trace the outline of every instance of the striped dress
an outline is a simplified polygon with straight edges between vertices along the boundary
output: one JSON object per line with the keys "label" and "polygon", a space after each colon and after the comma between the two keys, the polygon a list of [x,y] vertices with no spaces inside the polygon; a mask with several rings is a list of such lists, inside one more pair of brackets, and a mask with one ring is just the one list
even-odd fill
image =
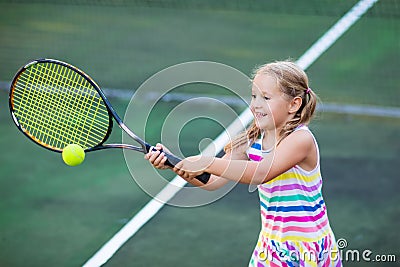
{"label": "striped dress", "polygon": [[[334,236],[329,224],[326,207],[321,193],[322,185],[322,179],[320,171],[318,145],[310,130],[305,126],[300,126],[296,130],[306,130],[313,136],[318,154],[318,163],[314,170],[307,171],[296,165],[284,173],[269,181],[258,186],[260,200],[261,218],[262,226],[257,243],[250,260],[249,267],[276,266],[304,266],[308,267],[317,266],[342,266]],[[248,158],[253,161],[261,161],[267,151],[262,151],[262,135],[247,151]]]}

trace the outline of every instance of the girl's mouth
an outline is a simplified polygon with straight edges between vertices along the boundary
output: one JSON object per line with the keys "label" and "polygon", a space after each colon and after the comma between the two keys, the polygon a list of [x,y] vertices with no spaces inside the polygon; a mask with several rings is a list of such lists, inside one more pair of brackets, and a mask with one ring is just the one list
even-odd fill
{"label": "girl's mouth", "polygon": [[264,117],[268,115],[265,113],[256,112],[254,113],[255,117],[255,118],[259,119]]}

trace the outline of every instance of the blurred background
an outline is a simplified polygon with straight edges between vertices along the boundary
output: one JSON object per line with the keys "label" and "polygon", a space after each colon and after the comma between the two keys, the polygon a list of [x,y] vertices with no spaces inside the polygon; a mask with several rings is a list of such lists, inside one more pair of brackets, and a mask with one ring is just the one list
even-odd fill
{"label": "blurred background", "polygon": [[[290,58],[296,60],[358,1],[352,0],[312,0],[306,1],[284,0],[233,0],[205,1],[186,0],[70,0],[0,0],[0,236],[0,266],[81,266],[151,199],[133,180],[120,150],[89,153],[83,165],[75,168],[68,167],[62,162],[60,154],[48,152],[21,135],[11,120],[8,105],[8,84],[19,67],[33,59],[45,57],[66,61],[84,70],[103,87],[125,90],[129,95],[153,74],[175,64],[198,60],[214,61],[229,65],[249,75],[256,66],[271,61]],[[374,254],[396,255],[397,263],[384,263],[356,261],[345,262],[345,266],[398,266],[400,251],[398,172],[400,149],[400,90],[399,62],[400,40],[400,2],[396,0],[383,0],[378,2],[330,48],[307,69],[311,86],[325,104],[353,105],[394,111],[389,116],[344,112],[319,112],[311,127],[319,142],[322,160],[323,190],[331,224],[337,239],[344,238],[348,243],[347,249],[371,250]],[[223,198],[207,206],[192,208],[165,207],[118,251],[105,266],[247,266],[260,229],[260,218],[257,192],[250,193],[247,186],[239,185]],[[179,138],[183,155],[199,154],[198,143],[205,138],[214,138],[223,130],[213,122],[200,119],[183,126]],[[151,143],[160,142],[160,128],[169,111],[178,105],[179,101],[159,101],[146,132],[146,140]],[[204,86],[184,86],[173,91],[219,97],[227,92]],[[109,98],[118,113],[123,115],[129,102],[129,96]],[[138,164],[136,173],[146,176],[152,170],[140,154],[131,159]],[[121,142],[121,132],[115,128],[110,141]],[[241,112],[244,106],[234,106],[234,111]],[[168,179],[174,175],[167,171],[162,173]]]}

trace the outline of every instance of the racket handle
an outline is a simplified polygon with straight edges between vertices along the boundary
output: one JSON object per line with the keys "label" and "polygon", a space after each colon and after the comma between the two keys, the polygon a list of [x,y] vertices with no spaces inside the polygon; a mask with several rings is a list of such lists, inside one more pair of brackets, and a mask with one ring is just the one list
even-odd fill
{"label": "racket handle", "polygon": [[[174,155],[169,153],[162,150],[160,150],[160,154],[163,151],[167,158],[167,160],[165,164],[171,167],[173,167],[181,161],[182,159],[179,158]],[[205,172],[200,175],[199,175],[196,177],[195,178],[205,184],[209,181],[211,174]]]}

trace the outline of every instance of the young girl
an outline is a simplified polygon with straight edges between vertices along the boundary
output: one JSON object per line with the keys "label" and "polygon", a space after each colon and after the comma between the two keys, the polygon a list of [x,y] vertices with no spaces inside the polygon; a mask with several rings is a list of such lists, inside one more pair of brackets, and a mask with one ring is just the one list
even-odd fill
{"label": "young girl", "polygon": [[[317,142],[307,126],[315,110],[317,95],[309,88],[307,74],[291,61],[281,61],[264,65],[257,69],[253,77],[251,109],[254,115],[254,121],[247,131],[235,139],[225,147],[226,154],[221,158],[213,158],[201,156],[190,157],[183,160],[172,170],[192,184],[208,190],[216,190],[231,180],[247,184],[256,184],[259,190],[262,228],[248,266],[342,266],[334,236],[329,224],[326,208],[321,192],[322,183]],[[156,151],[145,156],[156,168],[167,169],[165,155]],[[205,185],[193,178],[204,172],[212,174],[208,183]],[[159,143],[157,149],[167,149]]]}

